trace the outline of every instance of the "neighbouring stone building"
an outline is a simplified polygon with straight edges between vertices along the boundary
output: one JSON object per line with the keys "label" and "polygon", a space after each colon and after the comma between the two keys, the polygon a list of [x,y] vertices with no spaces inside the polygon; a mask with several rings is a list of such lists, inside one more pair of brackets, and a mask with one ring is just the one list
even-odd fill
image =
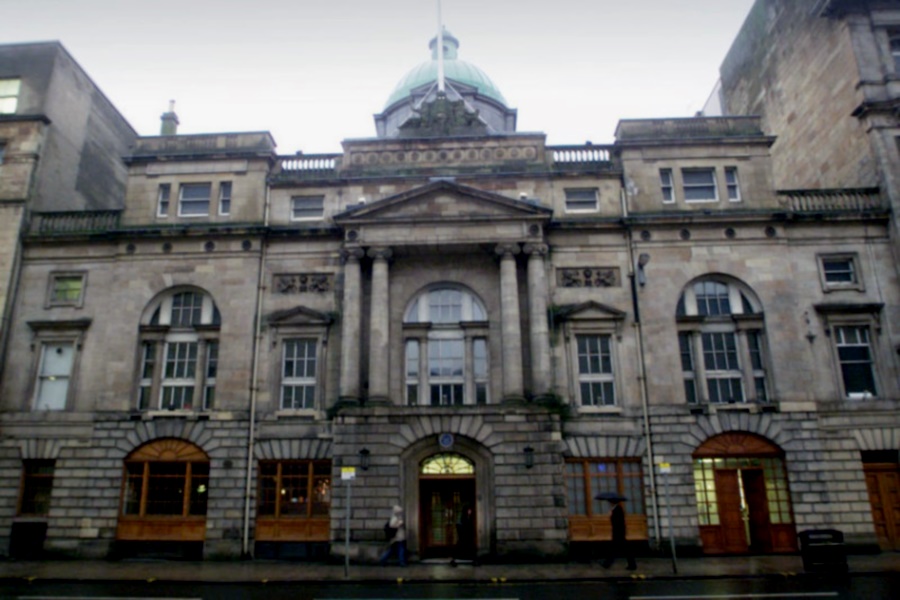
{"label": "neighbouring stone building", "polygon": [[278,155],[268,132],[178,135],[174,111],[163,114],[163,135],[137,138],[121,156],[125,189],[72,215],[38,207],[27,216],[0,401],[0,531],[16,554],[317,558],[342,553],[347,518],[353,559],[373,561],[383,544],[382,526],[396,503],[407,512],[408,542],[414,557],[503,559],[584,555],[610,538],[607,507],[597,494],[625,496],[630,538],[650,552],[664,546],[670,512],[676,542],[686,550],[717,554],[793,552],[801,529],[839,527],[854,546],[878,544],[865,459],[900,445],[897,314],[900,294],[890,235],[892,212],[882,188],[778,191],[770,151],[779,134],[751,116],[620,121],[613,145],[547,146],[544,134],[515,132],[516,113],[484,72],[458,58],[459,41],[444,34],[445,86],[436,81],[436,53],[401,81],[376,119],[377,138],[345,141],[341,154]]}
{"label": "neighbouring stone building", "polygon": [[[721,67],[721,89],[717,97],[725,115],[760,115],[763,129],[778,136],[772,147],[773,176],[779,190],[803,190],[805,206],[827,212],[832,206],[823,200],[840,198],[839,190],[854,188],[857,193],[879,193],[892,209],[890,235],[895,269],[900,269],[900,53],[900,3],[894,0],[757,0]],[[879,403],[853,406],[860,417],[864,412],[875,426],[860,429],[866,440],[858,446],[862,456],[875,528],[882,548],[900,549],[900,475],[898,469],[900,440],[895,425],[882,415],[895,407]],[[879,318],[889,329],[890,349],[896,359],[900,346],[896,343],[900,309],[886,301]],[[832,296],[834,302],[845,303],[844,311],[865,312],[866,299],[859,295]],[[847,407],[837,405],[827,419],[842,428],[849,425],[840,419]],[[853,201],[851,193],[838,202],[842,207]]]}

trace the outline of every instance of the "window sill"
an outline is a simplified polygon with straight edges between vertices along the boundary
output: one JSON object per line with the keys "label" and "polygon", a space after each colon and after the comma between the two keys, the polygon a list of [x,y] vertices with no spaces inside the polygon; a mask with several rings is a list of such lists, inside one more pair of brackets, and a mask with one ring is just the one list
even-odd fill
{"label": "window sill", "polygon": [[591,415],[610,414],[621,415],[623,411],[621,407],[617,406],[581,406],[577,409],[580,414]]}
{"label": "window sill", "polygon": [[277,420],[284,419],[289,419],[296,418],[310,420],[316,419],[320,415],[320,411],[313,409],[282,409],[275,412],[275,416]]}
{"label": "window sill", "polygon": [[140,412],[141,420],[152,420],[160,418],[182,418],[191,421],[206,420],[210,419],[209,412],[205,411],[200,412],[192,410],[150,410]]}

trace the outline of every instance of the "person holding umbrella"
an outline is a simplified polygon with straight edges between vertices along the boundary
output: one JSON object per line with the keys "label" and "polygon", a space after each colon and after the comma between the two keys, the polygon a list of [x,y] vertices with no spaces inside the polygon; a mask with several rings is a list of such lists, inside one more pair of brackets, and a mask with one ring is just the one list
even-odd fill
{"label": "person holding umbrella", "polygon": [[612,536],[611,552],[601,564],[605,570],[609,568],[617,557],[626,557],[628,570],[633,570],[637,568],[634,555],[626,538],[626,526],[625,513],[622,503],[626,498],[616,493],[606,492],[597,495],[595,498],[599,500],[606,500],[611,504],[610,517]]}

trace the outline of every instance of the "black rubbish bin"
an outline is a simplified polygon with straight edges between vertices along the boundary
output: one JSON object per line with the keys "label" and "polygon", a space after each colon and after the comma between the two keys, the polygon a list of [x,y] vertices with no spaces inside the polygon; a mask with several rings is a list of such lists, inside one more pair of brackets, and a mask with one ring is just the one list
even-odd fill
{"label": "black rubbish bin", "polygon": [[800,547],[804,570],[808,572],[822,572],[826,571],[847,572],[848,568],[847,561],[847,556],[843,533],[834,529],[823,529],[819,530],[808,530],[799,533]]}

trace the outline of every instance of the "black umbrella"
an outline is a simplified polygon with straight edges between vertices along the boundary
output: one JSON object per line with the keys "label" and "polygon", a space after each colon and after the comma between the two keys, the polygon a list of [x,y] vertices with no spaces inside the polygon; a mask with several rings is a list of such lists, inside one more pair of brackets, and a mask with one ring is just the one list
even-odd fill
{"label": "black umbrella", "polygon": [[627,498],[615,492],[603,492],[595,496],[595,499],[600,500],[606,500],[612,502],[621,502],[627,500]]}

